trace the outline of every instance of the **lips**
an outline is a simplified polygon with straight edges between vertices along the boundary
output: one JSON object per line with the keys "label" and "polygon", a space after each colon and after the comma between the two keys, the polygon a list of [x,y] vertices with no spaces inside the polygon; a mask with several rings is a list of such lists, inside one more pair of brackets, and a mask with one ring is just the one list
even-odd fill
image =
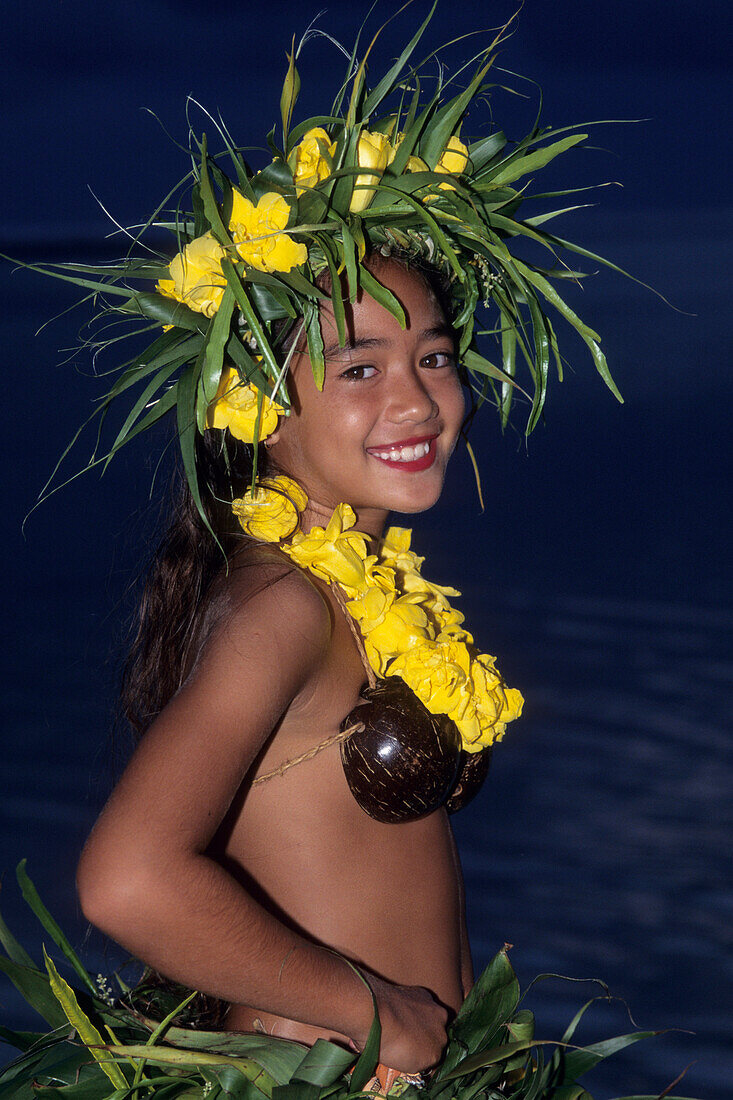
{"label": "lips", "polygon": [[429,437],[418,437],[404,440],[381,447],[367,448],[367,453],[374,458],[390,467],[412,472],[418,472],[429,468],[434,463],[436,455],[435,443],[437,435]]}

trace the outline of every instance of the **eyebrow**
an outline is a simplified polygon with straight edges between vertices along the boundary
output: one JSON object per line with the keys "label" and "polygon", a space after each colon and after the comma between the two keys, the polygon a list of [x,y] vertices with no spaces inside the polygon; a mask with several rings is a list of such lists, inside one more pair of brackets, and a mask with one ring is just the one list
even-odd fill
{"label": "eyebrow", "polygon": [[[374,337],[363,337],[347,343],[342,348],[337,341],[324,347],[324,358],[327,360],[343,358],[347,355],[356,351],[389,347],[390,341],[384,338]],[[418,336],[418,343],[435,339],[448,338],[455,347],[457,336],[455,330],[446,323],[422,330]]]}

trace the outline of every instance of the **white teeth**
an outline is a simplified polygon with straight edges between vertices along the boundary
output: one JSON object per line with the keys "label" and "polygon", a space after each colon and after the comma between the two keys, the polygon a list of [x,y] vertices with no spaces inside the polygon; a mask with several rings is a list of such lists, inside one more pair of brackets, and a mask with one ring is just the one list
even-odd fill
{"label": "white teeth", "polygon": [[386,460],[404,462],[411,462],[426,456],[429,453],[430,445],[429,441],[411,446],[407,446],[400,448],[391,448],[387,450],[373,452],[375,456]]}

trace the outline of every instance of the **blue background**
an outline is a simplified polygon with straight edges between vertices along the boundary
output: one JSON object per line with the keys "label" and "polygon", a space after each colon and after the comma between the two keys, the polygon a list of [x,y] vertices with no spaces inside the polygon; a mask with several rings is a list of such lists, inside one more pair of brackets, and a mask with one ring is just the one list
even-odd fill
{"label": "blue background", "polygon": [[[595,130],[593,148],[550,170],[550,186],[618,181],[590,196],[596,207],[565,218],[561,230],[634,273],[670,300],[604,270],[568,297],[598,331],[626,403],[620,407],[598,379],[582,345],[565,334],[573,371],[551,387],[545,421],[525,445],[519,420],[503,437],[488,414],[474,432],[487,505],[480,515],[465,454],[456,455],[441,504],[414,524],[429,576],[461,587],[471,629],[527,698],[526,718],[506,737],[481,798],[455,822],[466,873],[471,930],[478,967],[507,940],[523,984],[539,971],[604,978],[644,1027],[687,1028],[633,1048],[601,1073],[599,1095],[659,1091],[692,1061],[680,1094],[722,1097],[732,1076],[730,805],[731,801],[730,688],[733,681],[733,602],[730,585],[730,248],[733,225],[725,111],[730,102],[728,3],[533,1],[525,5],[500,64],[537,81],[544,91],[544,121],[555,126],[585,119],[645,119]],[[6,413],[3,419],[5,585],[0,850],[3,911],[35,951],[40,939],[15,897],[11,868],[24,855],[43,896],[97,970],[118,958],[80,919],[73,891],[74,861],[116,770],[119,755],[109,737],[116,679],[132,604],[129,591],[164,503],[169,474],[165,466],[148,494],[164,437],[119,456],[102,481],[88,474],[22,521],[94,393],[89,361],[72,355],[83,314],[68,314],[36,336],[37,327],[77,299],[73,290],[4,264],[0,272]],[[315,5],[158,0],[37,2],[3,15],[0,139],[4,164],[0,251],[28,260],[110,257],[120,246],[100,240],[112,227],[87,187],[121,224],[134,224],[153,207],[188,166],[146,107],[182,142],[186,94],[223,117],[241,145],[259,144],[277,114],[286,48],[320,9]],[[329,42],[314,39],[302,55],[300,119],[329,105],[344,65]],[[430,44],[508,19],[512,3],[442,3],[428,37]],[[558,1035],[587,988],[546,982],[532,992],[543,1035]],[[531,98],[496,93],[492,110],[510,136],[524,133],[536,105],[534,86],[507,79]],[[368,6],[341,1],[317,25],[348,44]],[[420,0],[383,32],[381,58],[396,54],[428,6]],[[585,1038],[628,1029],[619,1007],[603,1010]],[[10,1018],[31,1027],[14,996],[2,994]],[[371,22],[375,29],[397,7],[383,2]]]}

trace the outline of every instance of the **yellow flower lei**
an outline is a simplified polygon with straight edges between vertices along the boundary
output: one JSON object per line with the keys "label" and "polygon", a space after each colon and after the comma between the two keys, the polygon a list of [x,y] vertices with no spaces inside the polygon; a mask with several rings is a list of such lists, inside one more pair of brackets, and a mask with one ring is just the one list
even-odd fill
{"label": "yellow flower lei", "polygon": [[523,698],[517,689],[507,687],[495,666],[495,657],[477,652],[471,635],[463,628],[463,615],[450,605],[449,598],[461,595],[456,589],[428,582],[421,574],[423,559],[410,550],[411,530],[392,526],[386,532],[375,555],[368,553],[367,536],[353,529],[357,519],[349,504],[339,503],[326,527],[315,526],[306,534],[295,529],[308,497],[292,479],[278,475],[264,480],[251,492],[233,502],[233,509],[246,533],[265,541],[276,543],[295,563],[330,584],[338,584],[346,595],[346,607],[359,626],[370,665],[379,676],[401,676],[432,714],[446,715],[456,723],[465,752],[475,753],[502,739],[507,724],[521,715]]}

